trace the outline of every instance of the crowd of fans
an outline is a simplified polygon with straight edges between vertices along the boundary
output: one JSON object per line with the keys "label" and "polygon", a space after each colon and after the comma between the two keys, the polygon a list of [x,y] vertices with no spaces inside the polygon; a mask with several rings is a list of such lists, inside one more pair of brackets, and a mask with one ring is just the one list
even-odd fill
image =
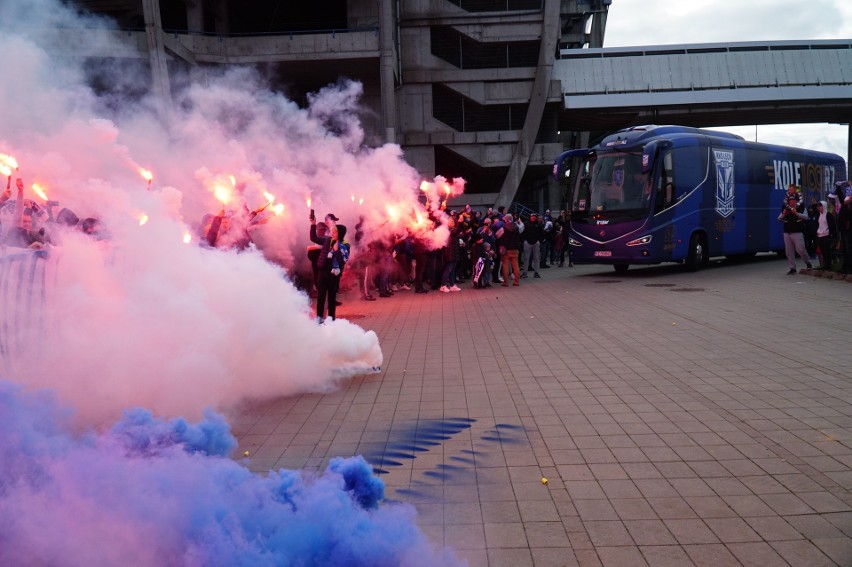
{"label": "crowd of fans", "polygon": [[836,268],[841,274],[852,274],[852,180],[837,183],[825,200],[818,200],[817,196],[812,196],[806,206],[801,191],[794,185],[790,185],[784,198],[778,220],[783,223],[785,250],[790,268],[787,274],[797,274],[796,256],[800,257],[805,263],[807,269],[813,269],[813,262],[818,261],[817,270],[831,270]]}
{"label": "crowd of fans", "polygon": [[60,208],[57,201],[46,201],[44,207],[32,200],[24,198],[24,185],[21,178],[16,178],[14,199],[11,184],[12,176],[8,176],[5,190],[0,195],[0,244],[9,247],[39,250],[55,243],[55,239],[58,229],[78,230],[96,238],[103,237],[101,224],[97,218],[80,219],[70,208]]}
{"label": "crowd of fans", "polygon": [[[345,240],[347,229],[334,214],[329,213],[319,225],[312,213],[307,260],[311,269],[311,276],[299,278],[297,269],[291,270],[295,283],[317,298],[317,318],[323,322],[326,313],[333,319],[338,305],[337,292],[341,287],[358,289],[362,300],[372,301],[379,297],[387,298],[400,291],[413,290],[419,294],[435,291],[446,293],[461,291],[460,283],[475,289],[489,288],[493,285],[518,286],[527,277],[540,278],[539,270],[556,266],[573,265],[568,244],[569,211],[522,214],[509,213],[502,207],[481,212],[468,205],[460,210],[445,211],[440,215],[450,234],[445,246],[435,250],[428,236],[406,230],[376,239],[367,239],[363,216],[354,227],[351,269],[344,270],[350,259],[350,244]],[[809,269],[815,260],[821,270],[836,269],[844,274],[852,274],[852,182],[840,182],[824,202],[815,197],[806,205],[797,186],[789,187],[779,219],[784,225],[785,244],[791,273],[796,273],[795,256],[801,257]],[[48,201],[42,206],[24,196],[24,184],[20,178],[16,179],[14,196],[10,175],[0,198],[0,244],[7,247],[40,249],[53,244],[61,230],[78,230],[99,239],[107,237],[97,218],[81,219],[69,208],[59,208],[57,201]],[[252,232],[268,220],[262,209],[251,211],[245,206],[238,210],[205,215],[197,229],[201,246],[242,251],[252,245]],[[436,227],[442,222],[433,214],[430,218]]]}
{"label": "crowd of fans", "polygon": [[[420,294],[436,291],[448,293],[461,291],[460,283],[475,289],[489,288],[493,285],[517,286],[532,273],[534,278],[540,277],[539,270],[556,266],[573,265],[567,244],[569,214],[564,211],[555,216],[548,210],[542,215],[533,213],[525,218],[518,213],[508,214],[503,207],[486,211],[474,210],[468,205],[462,209],[449,211],[446,223],[450,233],[445,247],[433,249],[427,237],[407,230],[386,238],[365,242],[362,218],[355,227],[353,259],[348,287],[357,287],[361,300],[376,301],[375,293],[380,297],[387,298],[400,291],[411,291]],[[321,235],[340,226],[336,215],[328,214],[324,223],[317,224],[312,218],[310,237],[313,244],[307,248],[313,274],[312,296],[318,296],[317,316],[321,321],[325,315],[323,303],[329,301],[329,316],[333,317],[333,308],[341,303],[327,294],[324,271],[328,267],[325,261],[332,257],[329,247],[335,240]],[[340,282],[339,276],[334,284],[335,295]]]}

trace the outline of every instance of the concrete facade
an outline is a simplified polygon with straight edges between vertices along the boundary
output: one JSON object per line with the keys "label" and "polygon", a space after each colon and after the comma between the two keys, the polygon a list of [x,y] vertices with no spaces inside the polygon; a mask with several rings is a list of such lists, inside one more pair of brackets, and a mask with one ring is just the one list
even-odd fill
{"label": "concrete facade", "polygon": [[[537,206],[557,207],[561,197],[550,177],[552,162],[565,146],[558,136],[557,117],[561,106],[560,87],[550,79],[558,49],[601,47],[609,0],[379,0],[346,0],[320,22],[312,15],[293,16],[289,24],[245,23],[247,16],[234,1],[187,2],[180,13],[160,13],[153,0],[77,0],[79,6],[114,18],[126,33],[100,32],[118,40],[120,57],[150,58],[158,95],[168,100],[168,73],[164,71],[166,59],[202,72],[192,76],[202,78],[204,66],[234,64],[279,66],[282,75],[308,89],[323,82],[332,84],[342,75],[364,83],[365,103],[376,118],[364,124],[373,143],[397,143],[403,147],[405,159],[424,176],[464,177],[468,182],[467,194],[457,203],[510,205],[514,199]],[[70,37],[68,43],[84,57],[106,56],[90,46],[102,44],[86,29],[85,39]],[[273,20],[278,9],[272,1],[268,7]]]}

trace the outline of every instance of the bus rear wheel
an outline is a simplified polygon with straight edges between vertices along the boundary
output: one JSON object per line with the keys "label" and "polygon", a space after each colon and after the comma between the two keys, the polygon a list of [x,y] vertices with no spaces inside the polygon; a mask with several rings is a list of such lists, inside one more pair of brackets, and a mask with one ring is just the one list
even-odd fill
{"label": "bus rear wheel", "polygon": [[614,264],[613,266],[616,272],[621,273],[623,273],[627,271],[629,267],[629,264]]}
{"label": "bus rear wheel", "polygon": [[704,236],[700,233],[696,233],[691,236],[689,247],[688,256],[685,263],[686,270],[692,272],[698,271],[699,269],[707,264],[706,247]]}

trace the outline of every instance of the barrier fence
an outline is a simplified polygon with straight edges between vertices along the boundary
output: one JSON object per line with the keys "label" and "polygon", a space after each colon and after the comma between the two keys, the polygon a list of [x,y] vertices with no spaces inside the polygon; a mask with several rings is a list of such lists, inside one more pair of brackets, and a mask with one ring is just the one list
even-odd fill
{"label": "barrier fence", "polygon": [[44,336],[46,329],[45,307],[46,301],[46,283],[49,252],[40,250],[0,249],[0,374],[10,375],[15,364],[20,363],[19,359],[25,349],[25,342],[36,336]]}

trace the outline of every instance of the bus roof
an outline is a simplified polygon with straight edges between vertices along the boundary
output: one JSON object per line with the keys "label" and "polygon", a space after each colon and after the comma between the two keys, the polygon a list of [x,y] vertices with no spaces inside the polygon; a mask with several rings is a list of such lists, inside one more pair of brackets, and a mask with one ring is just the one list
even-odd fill
{"label": "bus roof", "polygon": [[845,164],[845,160],[839,155],[820,151],[789,147],[745,140],[742,136],[715,130],[673,125],[642,125],[623,129],[607,136],[597,145],[590,149],[598,152],[603,151],[632,150],[642,147],[649,142],[658,139],[665,139],[674,141],[680,138],[695,138],[700,136],[723,146],[763,148],[775,151],[788,151],[792,150],[831,161],[837,161]]}
{"label": "bus roof", "polygon": [[733,134],[719,131],[672,125],[642,125],[623,129],[607,136],[597,145],[595,149],[615,149],[621,147],[631,147],[644,145],[648,140],[662,137],[668,138],[680,135],[695,135],[732,140],[744,141],[743,137]]}

